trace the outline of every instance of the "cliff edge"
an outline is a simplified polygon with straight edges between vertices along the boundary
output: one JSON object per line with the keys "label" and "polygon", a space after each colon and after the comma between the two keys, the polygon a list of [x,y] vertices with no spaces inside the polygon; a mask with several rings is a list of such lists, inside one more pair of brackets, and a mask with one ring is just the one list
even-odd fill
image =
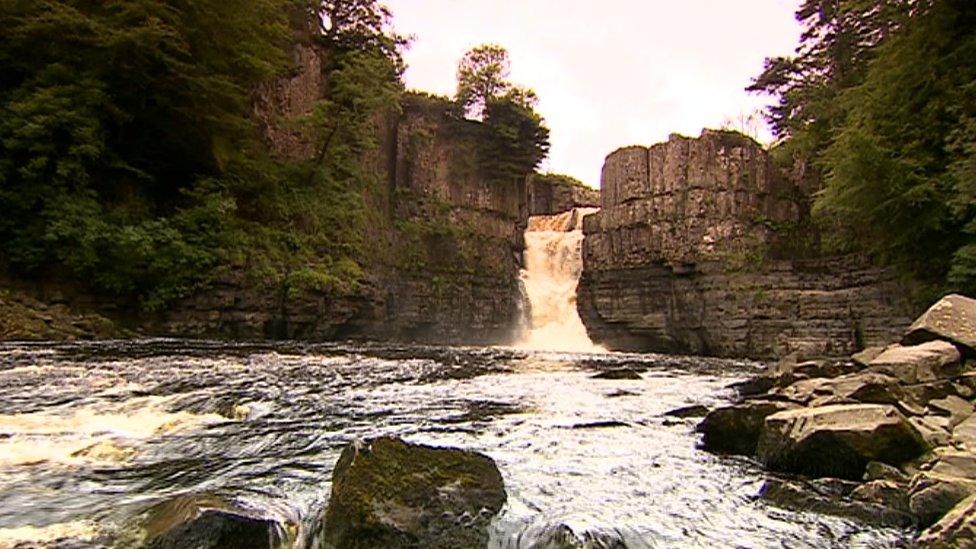
{"label": "cliff edge", "polygon": [[592,340],[611,349],[699,354],[734,357],[769,358],[796,353],[804,357],[841,356],[869,345],[887,342],[909,325],[913,310],[894,274],[855,256],[829,257],[782,251],[798,249],[796,229],[804,219],[805,190],[774,166],[765,150],[748,137],[732,132],[705,130],[698,139],[672,135],[668,141],[651,147],[626,147],[608,155],[602,173],[601,211],[586,218],[584,226],[583,272],[579,286],[578,307]]}

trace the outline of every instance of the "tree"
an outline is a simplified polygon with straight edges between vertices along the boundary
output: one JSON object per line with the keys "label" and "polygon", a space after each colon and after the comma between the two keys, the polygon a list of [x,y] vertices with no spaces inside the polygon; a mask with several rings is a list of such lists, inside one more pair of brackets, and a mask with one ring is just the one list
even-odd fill
{"label": "tree", "polygon": [[510,75],[510,63],[508,51],[497,44],[485,44],[469,50],[459,62],[457,73],[457,82],[456,101],[463,109],[466,114],[472,114],[480,118],[485,116],[488,104],[492,101],[504,98],[530,108],[534,107],[537,101],[536,95],[532,90],[514,85],[508,79]]}
{"label": "tree", "polygon": [[377,53],[391,61],[397,75],[401,74],[405,67],[402,57],[401,51],[409,42],[408,38],[397,33],[392,28],[392,15],[389,9],[375,0],[312,0],[311,9],[313,13],[312,19],[318,20],[320,24],[320,40],[334,50],[344,52]]}
{"label": "tree", "polygon": [[457,89],[455,102],[464,114],[472,114],[484,121],[480,127],[484,144],[481,166],[483,174],[490,179],[504,181],[525,177],[533,171],[549,153],[549,131],[542,118],[535,110],[538,101],[534,90],[509,82],[510,64],[508,51],[504,47],[494,44],[485,44],[469,50],[459,62],[457,73]]}
{"label": "tree", "polygon": [[790,146],[800,161],[813,160],[830,141],[833,129],[843,115],[838,108],[837,100],[841,91],[860,82],[876,47],[899,26],[917,1],[913,0],[804,0],[795,16],[804,28],[795,56],[767,58],[764,70],[746,90],[772,95],[777,101],[766,113],[774,134],[778,139],[791,141]]}
{"label": "tree", "polygon": [[843,115],[822,155],[827,184],[815,202],[818,215],[857,220],[850,231],[836,236],[859,245],[900,266],[920,279],[939,285],[949,278],[952,288],[976,294],[976,196],[973,185],[976,138],[976,4],[962,0],[935,0],[919,5],[901,26],[876,48],[861,83],[840,93],[837,107]]}

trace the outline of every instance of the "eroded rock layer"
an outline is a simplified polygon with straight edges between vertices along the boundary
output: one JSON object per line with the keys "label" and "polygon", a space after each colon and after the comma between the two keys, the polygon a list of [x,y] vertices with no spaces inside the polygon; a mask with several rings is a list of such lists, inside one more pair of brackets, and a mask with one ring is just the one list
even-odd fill
{"label": "eroded rock layer", "polygon": [[[362,169],[372,183],[363,191],[370,217],[364,257],[356,259],[365,273],[360,288],[345,292],[264,288],[249,280],[243,267],[231,270],[205,290],[180,303],[149,324],[148,332],[199,337],[328,339],[356,337],[449,343],[508,343],[523,315],[519,276],[524,229],[528,218],[528,174],[503,180],[483,169],[485,152],[475,123],[450,117],[451,105],[445,100],[422,95],[406,95],[400,112],[376,117],[376,149],[363,157]],[[287,122],[310,112],[329,87],[322,70],[328,54],[306,45],[295,49],[295,72],[258,90],[254,113],[274,154],[296,159],[312,159],[314,148],[301,128]]]}
{"label": "eroded rock layer", "polygon": [[602,210],[585,219],[584,268],[579,287],[579,310],[593,340],[614,349],[673,352],[763,358],[798,353],[806,357],[839,356],[866,346],[891,340],[910,323],[912,312],[903,289],[892,273],[873,267],[859,257],[802,258],[803,254],[781,252],[792,247],[803,218],[805,194],[773,165],[765,151],[749,138],[733,133],[706,130],[698,139],[676,136],[651,148],[627,147],[608,156],[602,175]]}

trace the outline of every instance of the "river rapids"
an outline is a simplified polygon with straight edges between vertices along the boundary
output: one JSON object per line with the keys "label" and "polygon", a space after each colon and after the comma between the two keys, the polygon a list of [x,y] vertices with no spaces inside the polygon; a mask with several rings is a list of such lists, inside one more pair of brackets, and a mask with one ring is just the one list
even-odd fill
{"label": "river rapids", "polygon": [[[134,517],[156,503],[184,494],[209,494],[289,524],[294,547],[312,547],[306,534],[329,498],[331,470],[343,446],[358,438],[397,434],[410,441],[475,449],[496,459],[505,481],[509,502],[492,527],[492,548],[533,547],[537,540],[562,525],[595,547],[746,547],[890,546],[908,538],[907,532],[869,527],[840,518],[785,511],[756,498],[765,474],[748,459],[716,456],[696,449],[695,420],[665,416],[670,409],[694,404],[717,405],[732,397],[728,385],[752,373],[758,365],[742,361],[621,354],[549,353],[512,349],[343,344],[235,344],[174,340],[144,340],[120,342],[0,345],[0,547],[63,547],[124,546],[136,527]],[[640,372],[640,380],[594,380],[597,372],[623,367]]]}

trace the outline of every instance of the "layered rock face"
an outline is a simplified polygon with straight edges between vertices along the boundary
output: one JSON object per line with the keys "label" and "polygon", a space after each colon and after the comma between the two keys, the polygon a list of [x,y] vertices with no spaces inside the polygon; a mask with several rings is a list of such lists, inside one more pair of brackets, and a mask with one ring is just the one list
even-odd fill
{"label": "layered rock face", "polygon": [[528,200],[529,214],[533,216],[542,215],[553,215],[576,208],[600,206],[600,191],[589,187],[574,179],[564,176],[548,174],[546,175],[535,175],[531,177],[528,187]]}
{"label": "layered rock face", "polygon": [[579,311],[593,340],[614,349],[673,352],[759,358],[798,353],[806,357],[837,356],[896,337],[910,322],[911,311],[893,274],[872,267],[857,257],[800,259],[779,254],[785,235],[802,220],[804,191],[774,167],[765,151],[750,139],[739,134],[706,130],[698,139],[676,136],[651,148],[627,147],[608,156],[602,175],[602,211],[585,219],[584,268],[579,287]]}
{"label": "layered rock face", "polygon": [[519,274],[524,230],[528,219],[526,179],[492,181],[478,168],[480,161],[478,146],[464,127],[473,123],[450,120],[444,113],[450,108],[446,103],[428,98],[415,98],[406,102],[404,113],[392,127],[391,144],[382,160],[388,167],[385,173],[389,186],[387,195],[371,198],[375,206],[389,215],[390,227],[377,237],[385,238],[385,246],[376,251],[375,279],[379,291],[362,333],[369,336],[462,343],[495,343],[509,341],[521,317],[522,295],[519,289]]}
{"label": "layered rock face", "polygon": [[[254,287],[242,270],[230,272],[206,290],[177,305],[151,326],[150,331],[169,335],[244,338],[280,338],[325,339],[360,337],[448,343],[508,343],[522,317],[519,275],[524,229],[528,218],[526,177],[502,182],[481,171],[480,147],[471,123],[449,117],[450,104],[427,96],[406,96],[401,113],[376,117],[377,149],[363,158],[363,170],[374,182],[364,193],[373,220],[366,236],[368,256],[357,260],[367,275],[361,289],[353,295],[337,295],[311,290],[297,294]],[[296,72],[259,90],[254,112],[274,153],[287,158],[308,159],[315,154],[306,134],[287,121],[310,111],[329,85],[321,73],[325,53],[303,45],[295,51]]]}

